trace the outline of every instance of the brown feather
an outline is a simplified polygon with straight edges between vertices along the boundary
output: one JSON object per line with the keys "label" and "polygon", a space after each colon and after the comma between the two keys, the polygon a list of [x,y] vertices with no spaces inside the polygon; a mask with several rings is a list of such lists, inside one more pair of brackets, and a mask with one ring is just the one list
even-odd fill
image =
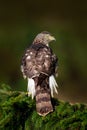
{"label": "brown feather", "polygon": [[49,86],[48,82],[48,78],[49,77],[45,76],[46,78],[42,80],[44,81],[40,82],[41,79],[39,77],[39,83],[37,87],[36,85],[36,109],[38,114],[42,116],[45,116],[49,113],[53,111],[53,107],[51,101],[50,89]]}
{"label": "brown feather", "polygon": [[[33,79],[35,83],[35,87],[36,95],[35,94],[36,101],[36,105],[37,113],[42,116],[44,116],[53,111],[53,107],[51,101],[51,91],[49,85],[49,78],[50,76],[55,74],[55,70],[57,63],[57,57],[53,53],[51,49],[48,45],[48,44],[51,40],[48,38],[51,36],[50,33],[46,32],[41,32],[43,33],[38,34],[34,40],[32,45],[27,49],[22,59],[21,71],[22,71],[24,78],[28,78],[29,80],[29,78]],[[31,85],[30,87],[32,87]]]}

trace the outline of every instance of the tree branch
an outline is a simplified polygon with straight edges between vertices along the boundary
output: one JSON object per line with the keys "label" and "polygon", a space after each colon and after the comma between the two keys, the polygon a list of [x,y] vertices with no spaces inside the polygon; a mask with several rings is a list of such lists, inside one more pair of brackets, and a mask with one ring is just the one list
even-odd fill
{"label": "tree branch", "polygon": [[31,97],[28,97],[26,92],[16,91],[12,91],[10,87],[6,85],[2,85],[2,86],[0,90],[0,129],[3,130],[50,130],[86,130],[87,128],[87,106],[84,104],[80,104],[80,103],[72,105],[70,103],[57,100],[56,99],[52,99],[52,101],[54,108],[54,112],[51,113],[44,117],[39,116],[36,111],[35,104],[35,100],[32,100]]}

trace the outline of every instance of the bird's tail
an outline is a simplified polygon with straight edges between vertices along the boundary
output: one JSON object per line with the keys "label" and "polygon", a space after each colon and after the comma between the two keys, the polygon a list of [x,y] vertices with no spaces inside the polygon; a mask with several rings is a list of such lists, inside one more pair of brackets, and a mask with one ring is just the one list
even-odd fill
{"label": "bird's tail", "polygon": [[36,88],[36,109],[38,114],[42,116],[45,116],[49,113],[53,111],[53,107],[51,101],[51,94],[49,86],[49,79],[47,78],[45,79],[41,82],[40,83]]}

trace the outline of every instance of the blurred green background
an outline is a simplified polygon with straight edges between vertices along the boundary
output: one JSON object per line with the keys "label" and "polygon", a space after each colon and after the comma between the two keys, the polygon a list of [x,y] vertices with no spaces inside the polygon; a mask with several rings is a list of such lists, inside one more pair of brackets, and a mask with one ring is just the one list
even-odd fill
{"label": "blurred green background", "polygon": [[83,0],[84,1],[78,0],[69,0],[71,1],[65,0],[60,0],[62,1],[56,0],[53,1],[49,0],[42,0],[44,1],[38,0],[35,1],[31,0],[18,1],[14,0],[16,1],[0,1],[0,84],[6,83],[7,84],[11,85],[14,90],[22,90],[26,91],[27,87],[27,81],[23,79],[22,75],[20,71],[21,58],[25,49],[31,44],[35,36],[40,32],[45,30],[48,31],[54,35],[56,39],[56,43],[51,43],[50,45],[58,57],[59,59],[59,66],[58,71],[59,75],[57,79],[57,80],[59,87],[59,93],[58,98],[64,100],[72,102],[72,103],[77,102],[87,102],[87,2]]}

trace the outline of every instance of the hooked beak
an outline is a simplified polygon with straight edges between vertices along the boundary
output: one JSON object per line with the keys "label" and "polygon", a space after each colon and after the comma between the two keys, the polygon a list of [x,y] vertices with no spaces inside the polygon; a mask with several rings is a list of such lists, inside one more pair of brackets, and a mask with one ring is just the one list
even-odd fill
{"label": "hooked beak", "polygon": [[53,36],[49,36],[49,40],[52,41],[56,41],[55,37]]}

